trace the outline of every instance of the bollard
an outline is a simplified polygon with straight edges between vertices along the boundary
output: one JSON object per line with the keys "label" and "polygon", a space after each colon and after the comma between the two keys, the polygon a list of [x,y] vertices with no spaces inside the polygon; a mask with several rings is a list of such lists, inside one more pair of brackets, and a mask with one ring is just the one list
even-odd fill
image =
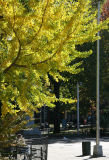
{"label": "bollard", "polygon": [[91,154],[91,142],[87,141],[86,142],[82,142],[82,155],[86,156]]}

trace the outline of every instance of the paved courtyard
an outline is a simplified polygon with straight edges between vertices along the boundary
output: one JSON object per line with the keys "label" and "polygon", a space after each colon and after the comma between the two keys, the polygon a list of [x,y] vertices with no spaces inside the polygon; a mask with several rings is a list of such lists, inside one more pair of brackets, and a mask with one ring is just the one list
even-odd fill
{"label": "paved courtyard", "polygon": [[[109,160],[109,138],[102,138],[100,141],[100,145],[102,145],[103,151],[103,157],[95,158],[92,157],[93,153],[93,146],[96,144],[95,139],[83,139],[77,138],[73,139],[69,139],[65,137],[58,139],[51,139],[49,140],[48,151],[48,160]],[[82,141],[90,141],[91,143],[91,156],[82,156]]]}

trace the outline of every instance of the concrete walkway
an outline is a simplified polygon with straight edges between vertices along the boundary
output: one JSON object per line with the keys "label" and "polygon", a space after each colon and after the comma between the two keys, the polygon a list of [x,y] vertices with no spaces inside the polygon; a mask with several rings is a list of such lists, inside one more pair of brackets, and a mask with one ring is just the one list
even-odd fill
{"label": "concrete walkway", "polygon": [[91,143],[91,155],[93,155],[93,147],[96,143],[95,144],[95,139],[83,139],[77,138],[73,139],[69,139],[65,137],[64,137],[60,139],[51,139],[49,140],[48,151],[48,160],[109,160],[109,138],[102,138],[100,141],[100,145],[102,145],[103,151],[103,157],[95,158],[94,158],[91,156],[82,156],[82,141],[90,141]]}

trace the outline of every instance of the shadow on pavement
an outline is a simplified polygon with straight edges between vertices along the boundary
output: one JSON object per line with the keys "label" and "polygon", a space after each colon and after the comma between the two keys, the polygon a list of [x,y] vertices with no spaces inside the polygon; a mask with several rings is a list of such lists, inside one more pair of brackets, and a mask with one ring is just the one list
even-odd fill
{"label": "shadow on pavement", "polygon": [[[97,160],[98,159],[99,160],[100,157],[94,157],[92,156],[90,157],[82,160],[89,160],[93,158],[93,159]],[[103,157],[105,157],[104,155]]]}
{"label": "shadow on pavement", "polygon": [[101,141],[108,142],[109,142],[109,137],[105,137],[101,138]]}
{"label": "shadow on pavement", "polygon": [[[94,158],[99,159],[100,157],[95,157],[91,156],[87,158],[82,159],[85,160],[89,160],[93,158],[94,160]],[[78,156],[75,157],[86,157],[82,155]],[[106,157],[107,156],[103,156],[101,157]]]}
{"label": "shadow on pavement", "polygon": [[[70,138],[64,137],[59,138],[55,137],[57,138],[49,138],[48,140],[48,144],[59,143],[74,143],[86,141],[96,141],[96,138],[78,138],[80,137],[76,138],[78,137],[74,138]],[[103,139],[102,137],[100,141],[105,142],[109,142],[109,137],[104,137]]]}
{"label": "shadow on pavement", "polygon": [[56,138],[50,139],[48,140],[48,144],[59,143],[73,143],[82,142],[84,140],[80,138],[78,138],[72,139],[64,137],[62,138]]}

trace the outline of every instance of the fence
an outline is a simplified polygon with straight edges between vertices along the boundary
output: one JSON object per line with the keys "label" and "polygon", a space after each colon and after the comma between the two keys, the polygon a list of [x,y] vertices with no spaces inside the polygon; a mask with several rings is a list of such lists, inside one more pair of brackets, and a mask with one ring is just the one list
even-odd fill
{"label": "fence", "polygon": [[31,160],[47,160],[48,150],[48,138],[46,137],[41,137],[39,138],[31,138],[26,141],[27,144],[30,145],[30,149],[31,153],[30,154]]}
{"label": "fence", "polygon": [[48,148],[48,139],[47,137],[33,138],[30,137],[29,139],[26,139],[26,146],[20,146],[14,145],[16,146],[10,145],[11,146],[7,146],[9,147],[1,145],[5,142],[0,142],[0,160],[4,159],[5,158],[13,160],[24,160],[22,159],[29,160],[47,160]]}

